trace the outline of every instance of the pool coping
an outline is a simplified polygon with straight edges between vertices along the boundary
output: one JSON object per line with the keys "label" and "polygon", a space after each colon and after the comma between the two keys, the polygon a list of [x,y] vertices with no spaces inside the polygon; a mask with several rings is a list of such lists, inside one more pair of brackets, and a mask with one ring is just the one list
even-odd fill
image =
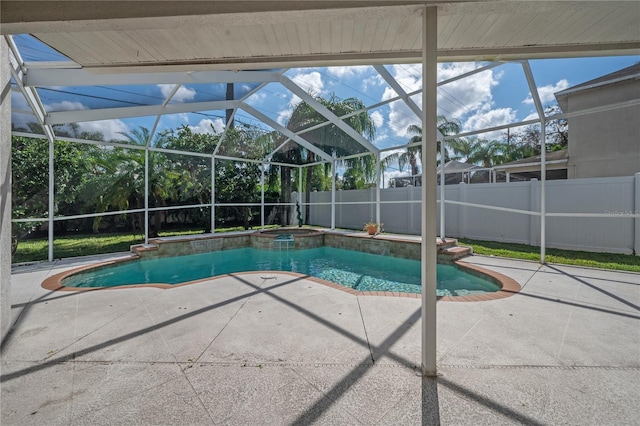
{"label": "pool coping", "polygon": [[[130,257],[117,259],[81,266],[57,273],[45,279],[41,284],[42,288],[51,291],[66,291],[81,292],[103,290],[119,290],[133,288],[155,288],[165,290],[225,278],[244,275],[263,274],[282,274],[305,279],[357,296],[375,296],[398,297],[422,299],[421,293],[413,293],[378,291],[361,291],[350,288],[343,285],[308,275],[294,272],[268,270],[239,272],[204,278],[177,284],[156,283],[127,285],[111,287],[76,287],[64,286],[62,283],[64,279],[71,275],[98,267],[110,266],[125,262],[140,260],[140,256],[132,255]],[[437,296],[438,301],[463,302],[476,302],[502,299],[518,293],[521,289],[520,283],[503,274],[472,264],[457,261],[453,263],[466,272],[488,278],[502,288],[496,292],[455,296]]]}

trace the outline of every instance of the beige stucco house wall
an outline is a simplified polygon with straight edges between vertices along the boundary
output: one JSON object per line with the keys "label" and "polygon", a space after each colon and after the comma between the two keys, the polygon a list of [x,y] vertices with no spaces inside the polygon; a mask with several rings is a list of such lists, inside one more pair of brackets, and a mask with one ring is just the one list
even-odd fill
{"label": "beige stucco house wall", "polygon": [[[568,178],[610,177],[615,176],[630,176],[640,172],[640,105],[636,105],[600,112],[596,112],[569,118],[568,165]],[[555,94],[559,104],[564,113],[572,113],[591,108],[640,99],[640,63],[635,65],[573,87]]]}

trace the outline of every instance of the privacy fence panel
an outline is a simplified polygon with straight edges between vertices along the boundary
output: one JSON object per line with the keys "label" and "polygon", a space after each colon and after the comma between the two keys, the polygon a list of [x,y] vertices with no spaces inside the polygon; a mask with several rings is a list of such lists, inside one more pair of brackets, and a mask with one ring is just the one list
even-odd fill
{"label": "privacy fence panel", "polygon": [[384,224],[383,229],[388,232],[414,234],[420,234],[421,230],[421,209],[420,200],[421,195],[420,188],[407,187],[401,188],[392,188],[381,190],[381,199],[390,203],[381,205],[381,222]]}
{"label": "privacy fence panel", "polygon": [[[331,226],[331,204],[321,204],[319,205],[312,205],[310,209],[310,223],[318,226],[329,227]],[[323,191],[321,192],[311,192],[310,203],[331,203],[331,191]],[[297,199],[297,195],[294,193],[291,199]],[[293,216],[295,219],[295,210]]]}
{"label": "privacy fence panel", "polygon": [[635,221],[631,216],[633,212],[637,212],[639,200],[635,200],[635,177],[595,178],[547,182],[547,213],[595,213],[608,215],[604,218],[574,217],[547,217],[547,238],[548,246],[553,247],[594,251],[630,253],[634,250],[634,235]]}
{"label": "privacy fence panel", "polygon": [[[640,219],[633,217],[640,211],[640,173],[630,177],[599,178],[546,181],[546,210],[548,214],[561,213],[573,213],[576,217],[562,217],[546,216],[546,236],[547,246],[565,249],[639,254],[640,240]],[[521,243],[536,246],[540,245],[540,216],[527,214],[446,203],[445,208],[445,231],[447,236],[472,239]],[[540,182],[534,180],[529,182],[486,184],[462,184],[445,186],[445,200],[540,213]],[[381,221],[386,232],[413,234],[421,234],[420,187],[381,189]],[[337,204],[336,209],[336,227],[342,228],[361,229],[364,223],[375,219],[375,189],[351,191],[336,191],[336,203],[362,202],[366,201],[372,204]],[[331,209],[329,205],[311,206],[311,224],[330,227]],[[311,198],[312,203],[331,202],[331,192],[314,192]],[[605,217],[577,217],[581,214],[599,214]],[[438,214],[438,234],[440,229]]]}
{"label": "privacy fence panel", "polygon": [[[453,231],[453,236],[481,240],[492,240],[537,245],[539,241],[539,221],[537,217],[531,215],[473,207],[457,206],[460,212],[459,228]],[[459,190],[459,198],[461,202],[528,211],[539,211],[539,184],[535,182],[521,182],[505,184],[463,184],[455,185]]]}

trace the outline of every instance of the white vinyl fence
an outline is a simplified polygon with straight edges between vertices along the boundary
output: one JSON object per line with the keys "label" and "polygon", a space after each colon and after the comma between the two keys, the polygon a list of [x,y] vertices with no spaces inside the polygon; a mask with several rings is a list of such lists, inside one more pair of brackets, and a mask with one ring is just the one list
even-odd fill
{"label": "white vinyl fence", "polygon": [[[640,254],[640,174],[628,177],[557,180],[546,182],[546,246],[566,249],[630,254]],[[485,184],[462,184],[445,186],[445,232],[447,237],[509,242],[540,246],[540,181]],[[386,232],[410,234],[421,234],[420,187],[382,189],[380,197],[381,221]],[[375,221],[376,199],[375,189],[336,191],[335,227],[361,229],[365,222]],[[311,193],[310,224],[330,227],[331,209],[331,191]],[[456,204],[460,202],[483,205],[491,208]],[[519,212],[500,210],[495,207],[525,211]],[[441,223],[438,217],[438,230]]]}

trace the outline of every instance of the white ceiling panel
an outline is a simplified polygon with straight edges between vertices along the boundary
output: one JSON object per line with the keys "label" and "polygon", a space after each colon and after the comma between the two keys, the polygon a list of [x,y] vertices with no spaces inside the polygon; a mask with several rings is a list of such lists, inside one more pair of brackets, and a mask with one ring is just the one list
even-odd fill
{"label": "white ceiling panel", "polygon": [[[2,32],[7,33],[23,28],[85,68],[153,66],[209,66],[216,69],[245,69],[288,66],[304,63],[310,65],[385,63],[419,61],[421,56],[421,6],[414,1],[399,1],[375,2],[300,2],[296,5],[286,2],[256,3],[243,9],[234,2],[224,6],[210,7],[209,13],[189,14],[189,10],[180,10],[169,16],[156,16],[149,10],[131,12],[138,17],[105,19],[70,19],[64,22],[3,22]],[[513,59],[622,53],[634,54],[640,52],[640,1],[429,1],[438,6],[439,22],[438,48],[441,60]],[[200,11],[207,8],[202,5],[193,5]],[[163,5],[160,9],[170,9],[172,5]]]}

